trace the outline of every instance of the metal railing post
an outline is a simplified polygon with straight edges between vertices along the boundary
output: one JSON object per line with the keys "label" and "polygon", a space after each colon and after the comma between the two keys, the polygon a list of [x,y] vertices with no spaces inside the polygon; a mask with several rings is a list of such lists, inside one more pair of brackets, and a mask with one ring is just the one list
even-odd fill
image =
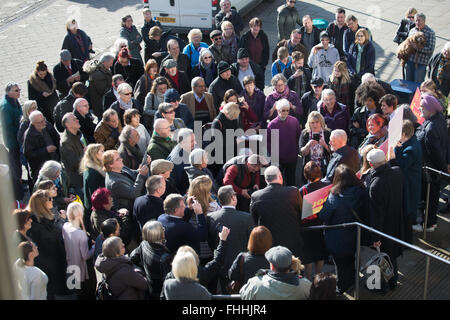
{"label": "metal railing post", "polygon": [[427,228],[428,220],[429,202],[430,186],[430,182],[428,181],[427,185],[427,189],[426,204],[424,221],[423,230],[424,234],[423,235],[423,240],[426,240]]}
{"label": "metal railing post", "polygon": [[361,228],[358,224],[357,226],[357,240],[356,238],[357,244],[356,257],[355,284],[355,300],[359,300],[359,281],[360,261],[360,250],[361,232]]}
{"label": "metal railing post", "polygon": [[430,258],[428,255],[426,258],[425,279],[424,284],[424,300],[427,300],[427,292],[428,286],[429,274]]}

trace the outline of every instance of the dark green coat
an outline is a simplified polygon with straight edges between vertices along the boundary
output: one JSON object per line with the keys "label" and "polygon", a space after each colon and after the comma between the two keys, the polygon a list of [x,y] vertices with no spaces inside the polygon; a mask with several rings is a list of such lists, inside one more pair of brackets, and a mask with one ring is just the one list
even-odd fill
{"label": "dark green coat", "polygon": [[178,144],[174,141],[170,139],[163,138],[159,136],[154,133],[150,142],[147,150],[147,154],[151,157],[152,161],[159,159],[166,159],[174,147]]}
{"label": "dark green coat", "polygon": [[92,207],[91,201],[91,197],[95,190],[99,188],[105,187],[105,178],[100,172],[95,169],[88,167],[86,171],[84,171],[83,176],[83,192],[84,198],[83,203],[87,211],[91,212],[90,211]]}

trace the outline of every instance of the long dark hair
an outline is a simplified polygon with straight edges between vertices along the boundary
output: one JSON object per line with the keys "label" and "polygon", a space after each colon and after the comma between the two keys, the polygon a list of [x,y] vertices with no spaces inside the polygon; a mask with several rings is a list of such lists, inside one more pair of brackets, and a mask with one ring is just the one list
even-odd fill
{"label": "long dark hair", "polygon": [[320,273],[315,276],[312,284],[310,288],[310,293],[309,300],[336,300],[336,276],[331,273]]}
{"label": "long dark hair", "polygon": [[333,186],[330,192],[335,195],[339,194],[347,188],[354,186],[358,186],[363,187],[363,182],[356,177],[356,173],[348,166],[344,164],[340,164],[335,170],[333,181]]}

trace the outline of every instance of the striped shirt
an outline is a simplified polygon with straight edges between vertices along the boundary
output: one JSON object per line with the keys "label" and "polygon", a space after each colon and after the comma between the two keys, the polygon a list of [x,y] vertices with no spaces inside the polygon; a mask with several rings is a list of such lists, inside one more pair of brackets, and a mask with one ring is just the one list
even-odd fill
{"label": "striped shirt", "polygon": [[418,50],[415,54],[410,56],[409,61],[414,63],[423,65],[427,65],[434,51],[436,42],[435,32],[431,29],[426,24],[423,30],[418,30],[416,27],[410,30],[408,36],[411,36],[418,32],[424,32],[426,39],[426,44],[424,48],[420,50]]}

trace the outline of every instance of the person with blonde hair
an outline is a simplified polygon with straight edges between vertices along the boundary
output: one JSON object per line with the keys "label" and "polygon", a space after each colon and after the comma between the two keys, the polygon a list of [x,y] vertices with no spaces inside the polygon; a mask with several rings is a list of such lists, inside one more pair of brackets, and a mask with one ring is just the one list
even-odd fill
{"label": "person with blonde hair", "polygon": [[66,255],[62,231],[64,220],[54,216],[51,210],[53,206],[53,202],[49,191],[42,190],[38,190],[31,195],[28,203],[27,210],[32,213],[32,223],[31,227],[28,231],[29,236],[39,249],[39,255],[35,260],[35,265],[40,269],[48,276],[47,299],[52,300],[58,296],[67,295],[66,278]]}
{"label": "person with blonde hair", "polygon": [[375,74],[375,59],[376,57],[375,48],[370,38],[370,34],[365,28],[361,28],[356,31],[355,36],[355,42],[351,44],[348,50],[347,61],[348,68],[351,75],[354,76],[360,77],[366,73],[370,73]]}
{"label": "person with blonde hair", "polygon": [[348,70],[347,65],[344,61],[337,61],[334,65],[332,74],[330,75],[329,82],[329,86],[335,93],[337,102],[341,103],[348,107],[351,115],[353,113],[353,108],[354,92],[357,88],[353,88]]}
{"label": "person with blonde hair", "polygon": [[237,36],[243,30],[244,26],[242,19],[240,15],[235,8],[231,6],[230,0],[221,0],[219,5],[221,10],[215,15],[214,20],[216,29],[220,29],[224,22],[230,22],[234,26]]}
{"label": "person with blonde hair", "polygon": [[235,31],[235,27],[231,22],[227,21],[226,21],[221,24],[222,37],[222,47],[224,48],[228,48],[228,49],[234,62],[237,58],[237,54],[239,47],[239,42],[238,37]]}
{"label": "person with blonde hair", "polygon": [[[71,274],[74,266],[80,271],[79,276],[76,280],[76,292],[79,299],[93,299],[95,288],[92,275],[93,270],[89,270],[86,261],[93,257],[95,247],[93,246],[89,249],[88,243],[89,239],[83,222],[84,206],[77,202],[72,202],[67,209],[67,216],[69,221],[64,224],[62,232],[66,254],[66,259],[68,268],[66,273]],[[91,273],[91,278],[88,274]]]}
{"label": "person with blonde hair", "polygon": [[63,41],[62,48],[69,50],[73,59],[78,59],[84,62],[90,59],[90,53],[94,51],[92,51],[92,43],[91,39],[84,31],[80,29],[76,20],[72,17],[66,21],[66,27],[67,33]]}
{"label": "person with blonde hair", "polygon": [[300,137],[300,152],[303,157],[303,165],[312,160],[313,161],[318,164],[322,171],[323,176],[326,172],[326,167],[331,155],[331,151],[329,145],[329,143],[331,132],[326,125],[323,116],[317,111],[312,111],[308,116],[305,127]]}
{"label": "person with blonde hair", "polygon": [[183,300],[187,299],[192,300],[211,300],[211,294],[205,287],[198,283],[198,267],[194,255],[190,252],[180,252],[175,255],[172,264],[172,272],[176,279],[169,279],[164,282],[163,289],[165,297],[169,300]]}
{"label": "person with blonde hair", "polygon": [[277,246],[266,251],[265,256],[270,264],[270,270],[259,270],[254,277],[249,279],[247,283],[240,289],[241,300],[308,300],[311,283],[308,279],[297,276],[304,267],[299,259],[293,255],[291,251],[287,248],[282,246]]}
{"label": "person with blonde hair", "polygon": [[200,48],[208,48],[208,45],[204,42],[200,41],[202,40],[202,34],[201,30],[197,28],[194,28],[189,31],[187,37],[190,43],[186,45],[183,50],[183,54],[187,55],[189,58],[191,68],[192,71],[197,63],[198,65],[200,53],[199,52]]}
{"label": "person with blonde hair", "polygon": [[130,254],[130,258],[133,263],[144,270],[146,278],[152,291],[150,296],[152,300],[159,300],[164,281],[171,268],[170,264],[172,260],[172,255],[169,250],[165,245],[164,229],[161,223],[154,220],[150,220],[143,225],[142,232],[142,238],[143,240],[137,248]]}

